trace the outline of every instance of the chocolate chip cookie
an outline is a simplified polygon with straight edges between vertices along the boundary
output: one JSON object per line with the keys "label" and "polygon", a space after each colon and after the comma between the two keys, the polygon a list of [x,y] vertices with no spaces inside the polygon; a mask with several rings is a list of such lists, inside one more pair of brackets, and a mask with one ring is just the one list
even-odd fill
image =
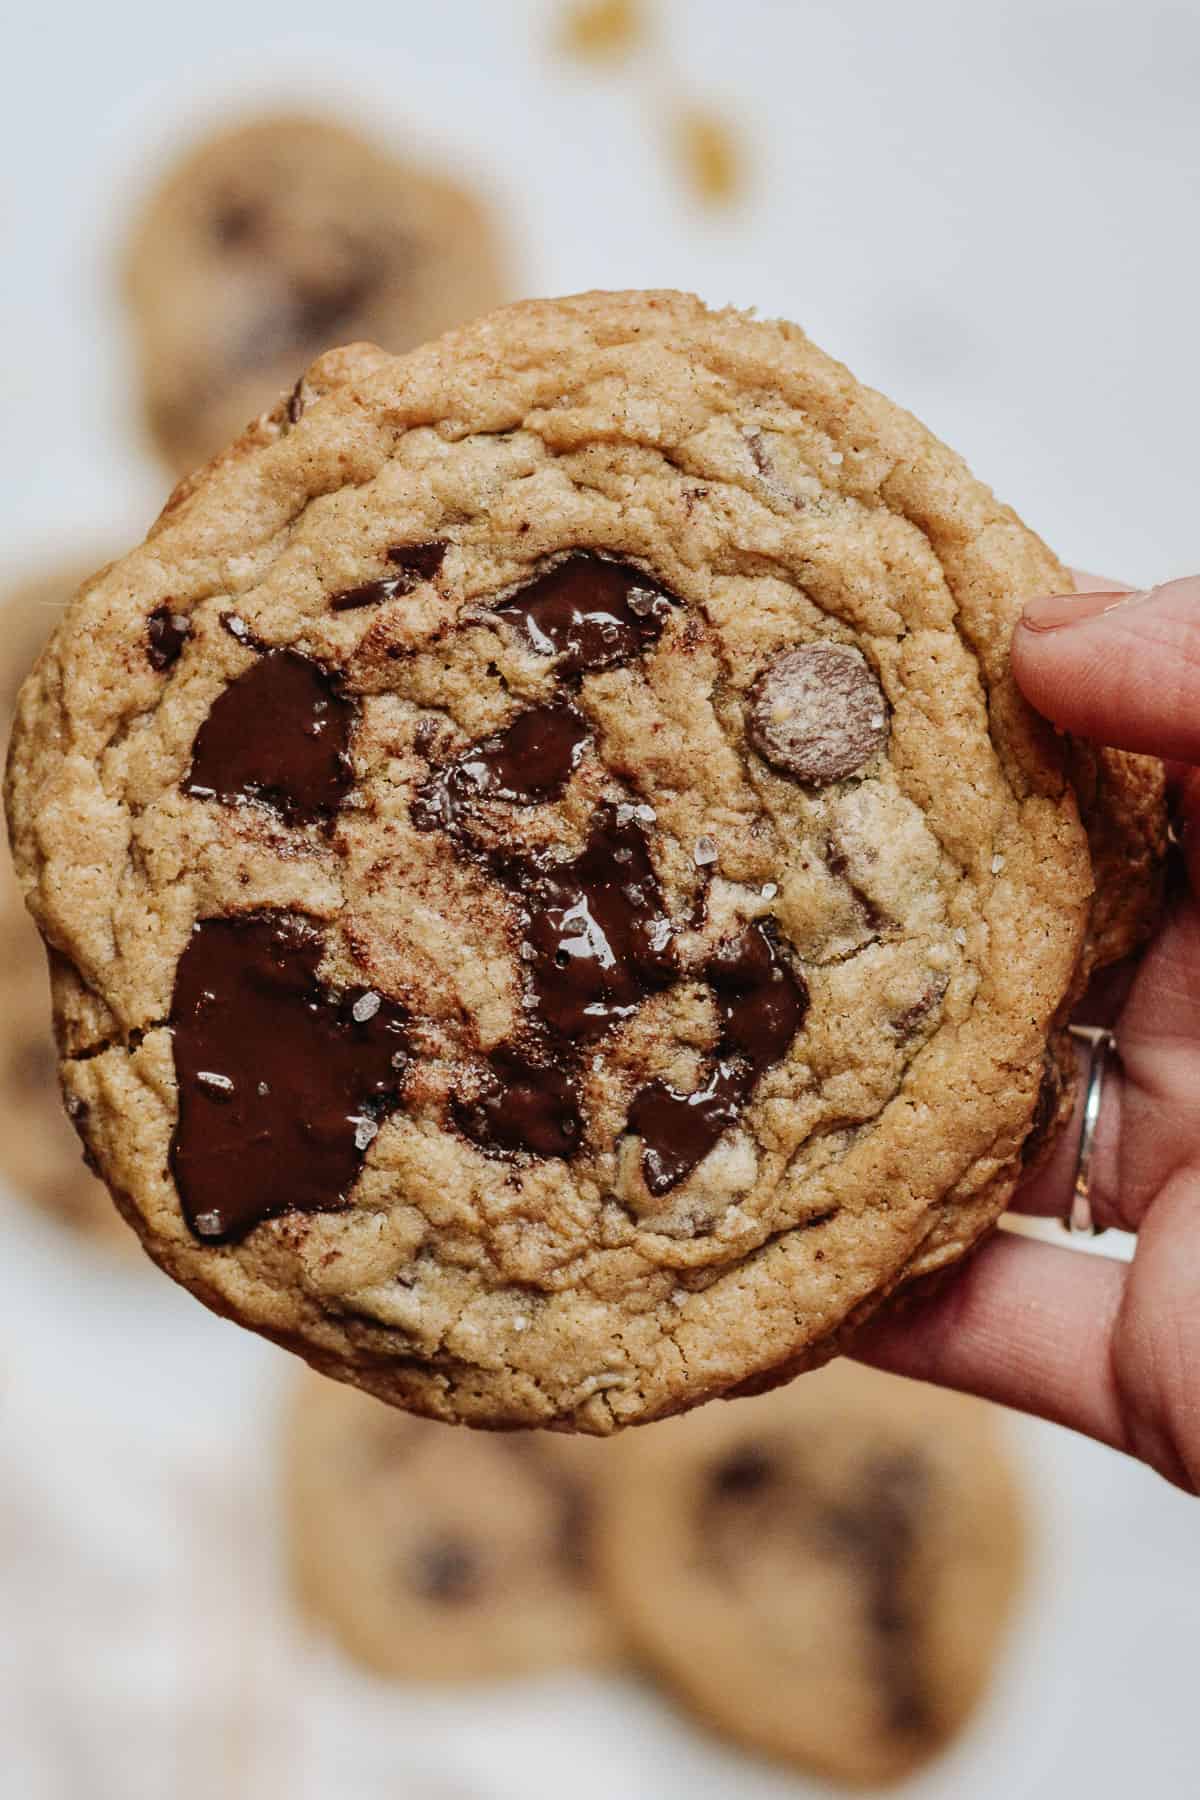
{"label": "chocolate chip cookie", "polygon": [[289,1423],[285,1468],[292,1574],[298,1596],[316,1621],[332,1629],[351,1655],[382,1674],[417,1680],[452,1680],[516,1675],[540,1669],[605,1662],[617,1652],[618,1631],[595,1591],[592,1552],[596,1490],[605,1448],[556,1434],[468,1434],[407,1415],[310,1373],[297,1387]]}
{"label": "chocolate chip cookie", "polygon": [[355,132],[319,118],[283,115],[255,119],[208,137],[171,168],[141,211],[126,258],[126,289],[132,311],[150,431],[172,469],[188,471],[222,448],[257,413],[271,406],[315,356],[332,345],[368,337],[400,352],[500,303],[509,287],[500,229],[484,203],[454,181],[398,157]]}
{"label": "chocolate chip cookie", "polygon": [[[57,1057],[46,1004],[47,986],[45,950],[31,923],[6,857],[0,873],[0,1173],[13,1190],[61,1223],[114,1245],[130,1246],[105,1189],[84,1163],[81,1143],[64,1114],[57,1076]],[[7,743],[18,689],[86,570],[70,565],[41,572],[0,596],[3,643],[0,653],[0,740]]]}
{"label": "chocolate chip cookie", "polygon": [[1064,1016],[1096,958],[1127,950],[1150,914],[1162,828],[1161,772],[1143,762],[1105,772],[1029,713],[1009,676],[1008,644],[1023,596],[1069,579],[1045,547],[918,424],[819,352],[799,331],[667,293],[590,296],[509,308],[402,359],[363,346],[322,357],[286,404],[176,493],[146,543],[82,590],[23,692],[8,785],[16,860],[31,909],[53,949],[64,1088],[105,1178],[153,1257],[210,1304],[395,1403],[448,1420],[607,1432],[820,1361],[902,1282],[949,1265],[989,1229],[1070,1097]]}
{"label": "chocolate chip cookie", "polygon": [[987,1408],[971,1401],[841,1363],[773,1394],[631,1434],[611,1452],[615,1466],[599,1539],[600,1567],[612,1603],[649,1664],[706,1719],[750,1746],[846,1781],[874,1783],[900,1779],[941,1748],[960,1729],[987,1686],[1018,1582],[1023,1554],[1018,1492]]}

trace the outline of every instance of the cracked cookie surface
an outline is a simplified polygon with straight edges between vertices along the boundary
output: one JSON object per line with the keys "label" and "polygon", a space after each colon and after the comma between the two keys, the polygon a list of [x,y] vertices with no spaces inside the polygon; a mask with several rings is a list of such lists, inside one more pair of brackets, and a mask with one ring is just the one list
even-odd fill
{"label": "cracked cookie surface", "polygon": [[224,446],[255,413],[272,406],[306,363],[330,345],[368,337],[401,352],[496,305],[511,292],[499,226],[482,202],[452,180],[395,155],[355,132],[320,118],[284,114],[251,120],[208,137],[184,156],[145,203],[126,256],[126,280],[143,380],[147,423],[166,460],[178,473],[191,469]]}
{"label": "cracked cookie surface", "polygon": [[673,1421],[616,1445],[598,1547],[605,1590],[636,1648],[707,1720],[751,1746],[847,1782],[897,1781],[933,1756],[962,1726],[987,1685],[1024,1561],[1019,1496],[992,1413],[982,1404],[842,1362],[774,1394]]}
{"label": "cracked cookie surface", "polygon": [[620,1633],[597,1594],[593,1562],[595,1515],[606,1447],[557,1435],[462,1433],[400,1412],[308,1372],[295,1388],[285,1442],[285,1495],[293,1587],[313,1618],[332,1629],[351,1655],[382,1674],[413,1680],[468,1680],[608,1662],[618,1654]]}
{"label": "cracked cookie surface", "polygon": [[1031,1149],[1069,1100],[1064,1014],[1095,959],[1128,950],[1151,912],[1162,783],[1152,764],[1100,766],[1033,718],[1008,674],[1008,642],[1023,596],[1068,579],[1045,547],[916,422],[822,355],[795,327],[709,311],[685,295],[635,293],[519,305],[400,359],[364,346],[322,357],[284,406],[174,494],[144,546],[84,587],[24,691],[9,780],[16,858],[32,910],[53,947],[64,1084],[117,1201],[157,1260],[210,1304],[396,1403],[446,1419],[607,1431],[821,1359],[897,1285],[960,1257],[999,1216]]}

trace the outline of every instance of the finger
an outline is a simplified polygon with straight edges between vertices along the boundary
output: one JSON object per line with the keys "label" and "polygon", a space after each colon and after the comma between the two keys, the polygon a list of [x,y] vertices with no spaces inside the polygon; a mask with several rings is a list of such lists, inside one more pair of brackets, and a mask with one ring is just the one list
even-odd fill
{"label": "finger", "polygon": [[1128,1278],[1128,1265],[1010,1236],[990,1239],[946,1285],[927,1298],[897,1306],[863,1327],[848,1348],[854,1358],[893,1372],[964,1391],[1070,1427],[1117,1448],[1128,1448],[1120,1395],[1113,1372],[1112,1341]]}
{"label": "finger", "polygon": [[[1089,1174],[1089,1197],[1097,1224],[1139,1232],[1148,1208],[1178,1169],[1192,1159],[1198,1145],[1195,1096],[1200,1090],[1200,914],[1192,905],[1175,907],[1138,966],[1132,994],[1113,1025],[1118,1054],[1106,1062]],[[1047,1157],[1013,1199],[1013,1210],[1055,1217],[1066,1215],[1075,1173],[1089,1060],[1087,1048],[1080,1045],[1074,1114]]]}
{"label": "finger", "polygon": [[1072,569],[1076,592],[1080,593],[1103,592],[1130,592],[1130,584],[1122,582],[1084,570]]}
{"label": "finger", "polygon": [[1200,578],[1192,577],[1128,596],[1100,591],[1030,600],[1014,637],[1012,656],[1015,676],[1031,704],[1061,727],[1099,742],[1191,763],[1200,762]]}
{"label": "finger", "polygon": [[1195,1492],[1200,1490],[1200,1396],[1195,1373],[1200,1366],[1200,1169],[1194,1165],[1182,1168],[1167,1182],[1143,1226],[1113,1338],[1113,1363],[1129,1437],[1126,1447],[1179,1485]]}

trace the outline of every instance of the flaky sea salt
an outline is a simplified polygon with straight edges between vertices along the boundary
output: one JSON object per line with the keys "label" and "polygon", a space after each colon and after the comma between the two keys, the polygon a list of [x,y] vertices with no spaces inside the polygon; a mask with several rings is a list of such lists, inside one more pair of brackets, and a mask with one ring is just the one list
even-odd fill
{"label": "flaky sea salt", "polygon": [[955,930],[954,935],[955,942],[961,947],[966,945],[967,938],[966,929],[961,926]]}
{"label": "flaky sea salt", "polygon": [[718,859],[718,848],[714,838],[705,833],[697,839],[693,851],[693,860],[696,866],[702,867],[714,864]]}
{"label": "flaky sea salt", "polygon": [[373,990],[368,990],[353,1003],[351,1010],[353,1020],[360,1024],[368,1021],[378,1013],[381,1005],[381,996]]}
{"label": "flaky sea salt", "polygon": [[998,853],[993,856],[991,863],[991,873],[994,875],[999,874],[1005,866],[1005,858],[1003,854]]}

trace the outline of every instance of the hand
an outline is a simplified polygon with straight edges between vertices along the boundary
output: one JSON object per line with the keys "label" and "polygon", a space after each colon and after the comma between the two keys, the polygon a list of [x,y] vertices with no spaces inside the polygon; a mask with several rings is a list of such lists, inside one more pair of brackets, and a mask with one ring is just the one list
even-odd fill
{"label": "hand", "polygon": [[[1079,1017],[1114,1030],[1121,1062],[1110,1062],[1091,1164],[1091,1199],[1096,1221],[1138,1234],[1134,1260],[1127,1264],[1005,1234],[995,1236],[936,1294],[871,1323],[856,1342],[853,1354],[885,1368],[969,1391],[1067,1425],[1139,1458],[1188,1491],[1200,1492],[1200,765],[1200,582],[1199,576],[1125,598],[1109,584],[1080,578],[1080,595],[1032,601],[1017,631],[1012,651],[1015,674],[1030,703],[1071,733],[1102,743],[1155,754],[1167,761],[1186,874],[1173,886],[1159,933],[1124,983],[1103,977]],[[1073,1178],[1079,1123],[1077,1114],[1050,1161],[1014,1199],[1014,1210],[1064,1217]]]}

